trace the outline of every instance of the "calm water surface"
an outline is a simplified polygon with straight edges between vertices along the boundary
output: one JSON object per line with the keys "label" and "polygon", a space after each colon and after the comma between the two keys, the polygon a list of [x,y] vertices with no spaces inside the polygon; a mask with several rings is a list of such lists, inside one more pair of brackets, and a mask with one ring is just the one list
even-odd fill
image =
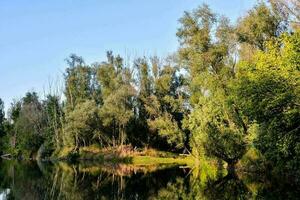
{"label": "calm water surface", "polygon": [[0,160],[0,200],[12,199],[23,200],[56,199],[84,200],[95,199],[169,199],[174,200],[181,199],[183,200],[188,199],[192,200],[197,199],[300,199],[299,192],[299,188],[278,182],[273,182],[261,176],[229,174],[217,174],[206,167],[205,169],[191,169],[181,166],[149,166],[145,167],[128,165],[119,165],[115,166],[107,165],[100,165],[95,163],[70,165],[65,163],[59,163],[55,164],[47,163],[26,162],[6,161]]}

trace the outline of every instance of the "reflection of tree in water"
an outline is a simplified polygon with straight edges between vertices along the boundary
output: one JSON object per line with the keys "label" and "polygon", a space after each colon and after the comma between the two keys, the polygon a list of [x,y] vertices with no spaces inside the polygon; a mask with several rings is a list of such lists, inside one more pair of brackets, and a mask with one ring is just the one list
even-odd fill
{"label": "reflection of tree in water", "polygon": [[45,168],[41,165],[40,169],[36,163],[23,163],[21,164],[16,162],[14,163],[5,163],[8,165],[1,165],[0,171],[1,181],[1,189],[11,188],[11,193],[12,199],[28,199],[32,200],[39,199],[106,199],[145,199],[150,196],[156,196],[159,189],[166,186],[171,179],[175,178],[174,174],[180,174],[177,169],[165,170],[159,170],[155,172],[146,174],[142,173],[137,173],[130,176],[119,176],[118,173],[109,172],[108,170],[98,171],[96,173],[90,172],[82,172],[79,166],[73,165],[70,166],[65,164],[60,166],[52,166],[47,164]]}
{"label": "reflection of tree in water", "polygon": [[204,180],[206,181],[201,180],[201,177],[190,176],[185,178],[177,178],[175,182],[169,182],[166,188],[161,189],[157,198],[156,199],[184,200],[201,199],[210,199],[214,200],[221,199],[247,199],[250,197],[250,193],[248,192],[247,188],[243,183],[235,174],[229,174],[224,177],[222,177],[216,180]]}
{"label": "reflection of tree in water", "polygon": [[240,176],[243,178],[239,178],[236,173],[230,173],[223,177],[216,176],[215,178],[210,177],[204,181],[201,178],[201,176],[195,176],[191,175],[185,178],[179,177],[174,181],[170,181],[165,188],[162,188],[159,192],[157,197],[152,199],[177,200],[193,200],[208,199],[208,200],[245,199],[299,199],[300,194],[300,190],[299,186],[295,185],[291,185],[287,182],[283,182],[277,179],[271,179],[260,174],[249,174],[245,176]]}
{"label": "reflection of tree in water", "polygon": [[44,181],[43,174],[39,170],[35,170],[38,168],[36,163],[29,163],[29,162],[24,165],[20,165],[14,161],[6,161],[0,163],[0,169],[1,187],[6,188],[4,189],[9,189],[9,194],[8,199],[18,199],[27,200],[44,199],[45,190],[47,186]]}
{"label": "reflection of tree in water", "polygon": [[267,180],[255,179],[253,174],[249,176],[238,176],[234,173],[223,176],[208,167],[201,170],[197,169],[191,170],[187,169],[183,170],[178,168],[159,169],[155,171],[154,168],[144,172],[135,169],[130,174],[131,167],[105,167],[101,165],[83,166],[62,164],[58,165],[44,164],[28,163],[6,162],[0,164],[0,191],[5,191],[5,189],[11,189],[8,199],[28,199],[32,200],[39,199],[70,199],[74,200],[85,199],[156,199],[173,200],[180,199],[184,200],[205,199],[279,199],[285,197],[285,199],[294,199],[299,196],[299,189],[297,193],[297,188],[289,188],[278,182],[267,182]]}
{"label": "reflection of tree in water", "polygon": [[250,199],[251,195],[243,181],[239,179],[235,172],[233,172],[228,174],[224,177],[212,182],[207,183],[207,187],[204,192],[206,197],[209,199],[229,199],[233,200],[238,199]]}
{"label": "reflection of tree in water", "polygon": [[127,176],[119,176],[120,172],[109,172],[109,169],[93,172],[88,172],[85,170],[81,169],[77,166],[68,166],[64,165],[57,168],[52,176],[53,184],[51,191],[49,194],[49,198],[54,199],[146,199],[149,197],[155,197],[160,189],[167,186],[168,182],[176,179],[176,176],[183,176],[182,170],[177,168],[169,169],[163,169],[153,172],[144,174],[140,172]]}

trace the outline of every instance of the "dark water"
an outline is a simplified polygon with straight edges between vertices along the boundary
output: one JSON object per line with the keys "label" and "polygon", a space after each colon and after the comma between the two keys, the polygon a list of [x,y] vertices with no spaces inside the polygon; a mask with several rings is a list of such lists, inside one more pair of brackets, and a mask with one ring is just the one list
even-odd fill
{"label": "dark water", "polygon": [[64,163],[59,163],[55,164],[47,163],[4,161],[0,161],[0,200],[9,199],[31,200],[44,199],[68,199],[75,200],[80,199],[84,200],[95,199],[167,199],[175,200],[180,199],[246,199],[300,199],[298,187],[277,181],[271,181],[262,176],[229,174],[217,173],[206,167],[199,169],[192,169],[175,166],[149,166],[145,167],[121,165],[116,166],[106,165],[100,165],[95,163],[71,165]]}

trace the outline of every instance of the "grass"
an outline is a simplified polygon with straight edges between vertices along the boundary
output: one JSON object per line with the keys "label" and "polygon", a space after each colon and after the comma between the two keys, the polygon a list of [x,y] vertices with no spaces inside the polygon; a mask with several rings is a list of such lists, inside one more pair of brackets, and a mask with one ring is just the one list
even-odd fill
{"label": "grass", "polygon": [[154,165],[167,164],[188,165],[193,166],[196,160],[191,156],[180,156],[176,154],[169,152],[159,151],[155,149],[150,148],[138,149],[134,149],[130,146],[116,147],[105,148],[101,148],[95,145],[80,148],[78,153],[75,157],[72,147],[67,147],[62,149],[53,156],[53,160],[73,160],[74,158],[78,161],[85,161],[83,160],[94,161],[100,163],[113,163],[115,164],[122,163],[138,165]]}
{"label": "grass", "polygon": [[132,164],[139,165],[150,165],[169,164],[173,164],[184,165],[188,165],[192,166],[193,165],[195,161],[191,156],[181,157],[161,157],[143,156],[136,156],[132,157]]}

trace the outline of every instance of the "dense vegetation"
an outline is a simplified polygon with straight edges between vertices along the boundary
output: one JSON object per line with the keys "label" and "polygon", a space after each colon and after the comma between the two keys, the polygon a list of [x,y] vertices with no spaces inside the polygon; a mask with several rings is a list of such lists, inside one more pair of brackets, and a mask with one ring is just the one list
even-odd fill
{"label": "dense vegetation", "polygon": [[259,3],[233,25],[227,18],[214,13],[206,4],[190,12],[186,12],[179,21],[180,25],[177,32],[180,45],[178,51],[168,58],[146,57],[139,58],[132,62],[128,62],[119,56],[107,51],[107,61],[87,65],[82,57],[72,54],[66,61],[68,65],[64,74],[65,83],[63,92],[51,92],[42,99],[34,92],[28,92],[23,98],[12,103],[9,109],[8,118],[4,119],[4,105],[0,100],[0,138],[2,154],[10,154],[20,158],[45,158],[58,153],[64,148],[71,148],[75,154],[82,147],[93,145],[101,147],[122,147],[129,144],[135,147],[148,147],[175,152],[191,152],[194,156],[199,158],[204,156],[216,158],[227,162],[229,166],[233,166],[251,149],[256,149],[262,160],[271,167],[282,172],[290,171],[300,178],[300,137],[299,133],[300,115],[300,81],[300,50],[299,5],[283,1],[274,1]]}

